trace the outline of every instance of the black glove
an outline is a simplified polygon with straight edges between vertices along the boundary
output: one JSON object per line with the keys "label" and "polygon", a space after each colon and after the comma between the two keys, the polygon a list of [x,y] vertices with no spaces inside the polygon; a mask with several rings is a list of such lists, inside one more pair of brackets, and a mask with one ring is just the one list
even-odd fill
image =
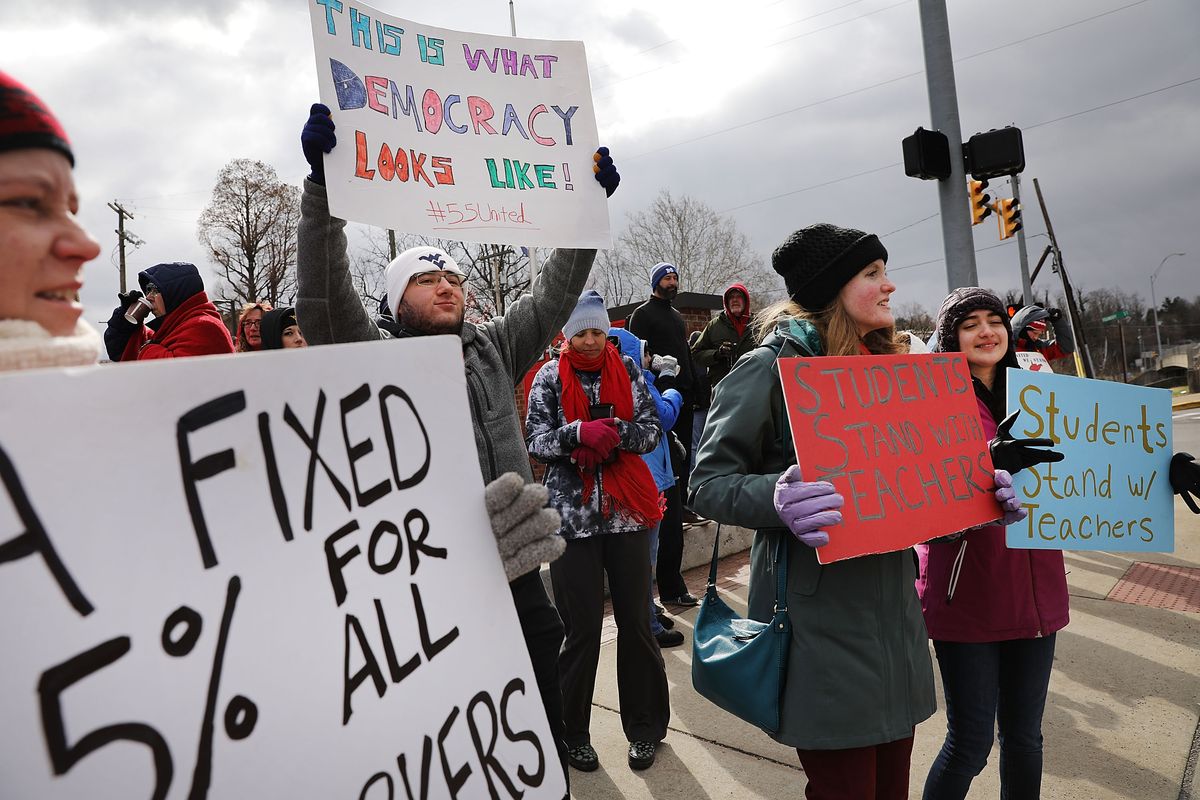
{"label": "black glove", "polygon": [[331,110],[326,106],[316,102],[310,109],[310,117],[303,127],[301,135],[302,150],[311,170],[308,179],[320,185],[325,186],[325,178],[323,154],[330,152],[337,143],[335,132],[335,125],[331,118]]}
{"label": "black glove", "polygon": [[1062,318],[1062,313],[1060,309],[1056,308],[1051,308],[1047,310],[1048,318],[1051,322],[1056,321]]}
{"label": "black glove", "polygon": [[1053,444],[1053,440],[1046,438],[1014,439],[1010,432],[1020,412],[1018,410],[1006,417],[997,428],[997,436],[988,444],[994,467],[998,470],[1004,470],[1015,476],[1022,469],[1038,464],[1059,462],[1064,459],[1063,453],[1050,449],[1034,449],[1038,448],[1050,448]]}
{"label": "black glove", "polygon": [[1200,514],[1200,508],[1193,499],[1193,495],[1200,499],[1200,465],[1196,464],[1193,456],[1185,452],[1179,452],[1172,457],[1169,469],[1169,482],[1174,492],[1182,497],[1189,508],[1195,514]]}
{"label": "black glove", "polygon": [[136,289],[125,293],[118,293],[118,298],[122,314],[135,302],[144,296],[143,293]]}
{"label": "black glove", "polygon": [[608,148],[603,146],[598,148],[593,157],[595,163],[593,169],[595,179],[606,189],[606,194],[609,198],[616,190],[620,182],[620,176],[615,167],[613,160],[610,156]]}

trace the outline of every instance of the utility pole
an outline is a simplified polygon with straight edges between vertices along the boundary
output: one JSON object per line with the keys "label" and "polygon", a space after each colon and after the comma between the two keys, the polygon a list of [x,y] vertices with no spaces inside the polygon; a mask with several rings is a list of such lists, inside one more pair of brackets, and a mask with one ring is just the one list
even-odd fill
{"label": "utility pole", "polygon": [[1081,317],[1076,306],[1075,296],[1067,274],[1039,184],[1038,179],[1034,177],[1033,183],[1053,250],[1054,266],[1059,273],[1067,303],[1069,320],[1075,335],[1076,343],[1075,357],[1077,370],[1081,377],[1093,378],[1094,374]]}
{"label": "utility pole", "polygon": [[950,143],[950,176],[945,180],[938,181],[940,211],[948,285],[948,289],[979,285],[966,182],[953,62],[945,0],[918,0],[932,127],[945,135]]}
{"label": "utility pole", "polygon": [[[1032,303],[1034,299],[1032,288],[1032,280],[1030,275],[1024,228],[1023,224],[1017,231],[1019,261],[1022,284],[1023,303],[1028,304]],[[1013,199],[1020,209],[1020,183],[1018,174],[1012,174],[1011,180]]]}
{"label": "utility pole", "polygon": [[119,290],[121,294],[125,294],[127,289],[126,272],[126,256],[125,245],[127,241],[134,247],[140,246],[143,242],[134,234],[126,232],[124,223],[126,218],[133,220],[133,215],[124,208],[117,199],[106,205],[118,214],[118,227],[114,232],[118,235],[119,253]]}
{"label": "utility pole", "polygon": [[397,250],[395,232],[393,229],[388,229],[388,237],[390,257],[393,261],[397,256]]}

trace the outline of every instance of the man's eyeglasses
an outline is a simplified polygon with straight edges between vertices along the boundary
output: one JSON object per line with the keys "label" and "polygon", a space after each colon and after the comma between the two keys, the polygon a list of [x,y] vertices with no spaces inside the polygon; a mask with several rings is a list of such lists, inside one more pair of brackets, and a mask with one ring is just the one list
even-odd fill
{"label": "man's eyeglasses", "polygon": [[151,284],[146,287],[145,294],[147,298],[160,294],[159,288]]}
{"label": "man's eyeglasses", "polygon": [[438,285],[443,278],[452,288],[462,288],[466,281],[466,277],[458,273],[446,271],[431,271],[417,274],[413,279],[417,286],[426,287],[430,287]]}

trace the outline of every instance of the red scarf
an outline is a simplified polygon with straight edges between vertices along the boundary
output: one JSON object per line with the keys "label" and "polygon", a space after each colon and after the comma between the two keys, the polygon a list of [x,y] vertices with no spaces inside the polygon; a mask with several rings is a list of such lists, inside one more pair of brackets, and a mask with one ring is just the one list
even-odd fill
{"label": "red scarf", "polygon": [[[561,405],[567,423],[588,420],[590,402],[576,371],[600,372],[600,403],[612,403],[616,419],[632,421],[634,416],[632,384],[621,356],[611,343],[606,343],[604,350],[595,359],[586,359],[568,346],[563,350],[559,360],[559,377],[562,388]],[[603,497],[601,501],[601,513],[609,517],[613,503],[629,514],[639,525],[649,528],[662,519],[662,513],[658,505],[658,493],[650,470],[641,457],[625,450],[616,449],[616,460],[603,466]],[[595,486],[596,475],[593,471],[579,469],[583,485],[583,503],[589,503]]]}

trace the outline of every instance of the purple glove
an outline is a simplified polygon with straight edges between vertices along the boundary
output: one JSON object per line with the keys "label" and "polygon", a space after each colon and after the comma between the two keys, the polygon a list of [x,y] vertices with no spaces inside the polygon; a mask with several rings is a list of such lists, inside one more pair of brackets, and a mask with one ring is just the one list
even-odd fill
{"label": "purple glove", "polygon": [[593,169],[595,178],[605,190],[608,198],[614,193],[620,182],[620,176],[610,155],[609,148],[601,146],[593,156],[594,164]]}
{"label": "purple glove", "polygon": [[994,473],[994,480],[996,488],[995,497],[997,502],[1005,513],[1000,524],[1007,526],[1023,521],[1028,515],[1027,509],[1022,506],[1016,495],[1011,474],[1005,470],[997,469]]}
{"label": "purple glove", "polygon": [[823,481],[807,482],[802,480],[799,466],[793,465],[781,475],[776,484],[774,494],[774,505],[781,520],[798,540],[809,547],[816,548],[829,544],[829,534],[823,529],[842,522],[842,514],[838,509],[844,505],[844,500],[831,483]]}

